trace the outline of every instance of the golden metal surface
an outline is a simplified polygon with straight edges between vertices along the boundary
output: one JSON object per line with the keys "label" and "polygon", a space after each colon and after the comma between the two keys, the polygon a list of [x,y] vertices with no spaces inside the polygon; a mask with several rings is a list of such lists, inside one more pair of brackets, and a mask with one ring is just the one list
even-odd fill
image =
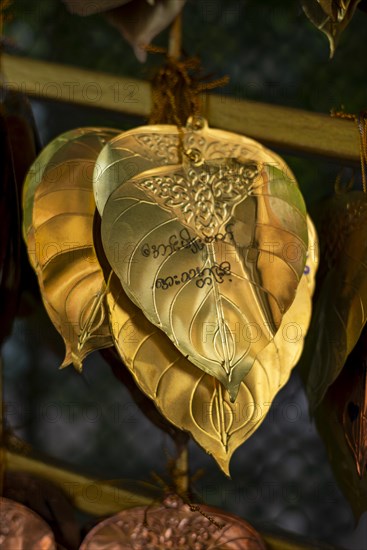
{"label": "golden metal surface", "polygon": [[[240,383],[237,399],[232,404],[228,393],[216,379],[197,368],[183,356],[164,333],[148,321],[140,309],[130,301],[116,276],[112,277],[107,297],[111,328],[116,348],[142,391],[152,399],[162,414],[177,427],[189,432],[199,445],[212,455],[225,473],[229,476],[229,462],[233,453],[259,426],[265,417],[276,394],[287,381],[293,367],[297,362],[302,351],[304,338],[311,318],[311,298],[318,258],[311,250],[316,240],[314,226],[308,221],[310,249],[305,272],[301,280],[294,302],[284,316],[279,330],[272,341],[258,355],[252,368]],[[238,329],[234,337],[240,341],[244,336]]]}
{"label": "golden metal surface", "polygon": [[[281,159],[252,140],[192,124],[196,130],[188,128],[182,141],[175,128],[169,126],[165,137],[161,127],[148,127],[147,134],[138,129],[127,133],[127,147],[121,135],[96,158],[103,145],[118,131],[95,129],[76,130],[61,136],[46,148],[29,173],[24,192],[24,232],[31,261],[37,273],[45,305],[52,320],[64,339],[67,349],[64,366],[72,361],[78,369],[87,352],[111,345],[110,329],[116,347],[141,388],[170,422],[191,434],[228,475],[230,458],[235,449],[253,433],[263,420],[277,391],[284,385],[301,352],[311,313],[311,303],[317,259],[313,249],[316,238],[312,224],[306,217],[303,201],[296,183]],[[93,216],[95,209],[91,178],[92,169],[96,175],[94,189],[102,216],[102,233],[108,259],[119,276],[113,275],[110,288],[106,287],[93,244]],[[146,311],[146,303],[140,304],[141,297],[153,301],[154,309],[145,316],[129,297]],[[295,260],[284,259],[284,247],[294,246],[298,249]],[[201,357],[216,355],[216,368],[202,364]],[[171,291],[179,288],[190,291],[178,301]],[[110,328],[103,312],[106,292],[110,321]],[[172,268],[182,272],[180,282],[168,270]],[[193,257],[200,267],[196,270],[189,266]],[[157,313],[166,321],[165,325],[152,317]],[[303,274],[308,240],[307,271]],[[151,323],[150,319],[164,329],[171,338]],[[132,172],[128,167],[131,158],[135,163]],[[129,149],[135,143],[140,144],[138,149]],[[177,251],[171,236],[179,243]]]}
{"label": "golden metal surface", "polygon": [[[256,357],[272,340],[293,300],[304,269],[307,249],[307,223],[304,202],[294,178],[289,176],[284,162],[257,143],[243,137],[189,122],[184,134],[181,148],[181,134],[172,126],[141,127],[118,137],[106,146],[97,160],[94,186],[98,208],[102,214],[102,239],[107,258],[128,296],[144,313],[149,321],[165,332],[183,355],[206,373],[217,378],[229,392],[231,400],[235,400],[242,380],[252,367]],[[242,334],[241,338],[234,337],[237,330]]]}
{"label": "golden metal surface", "polygon": [[79,550],[127,550],[133,548],[137,550],[153,550],[169,548],[177,550],[194,548],[198,550],[212,549],[235,550],[265,550],[265,544],[259,533],[250,525],[239,517],[215,508],[203,505],[186,505],[176,495],[167,496],[163,504],[153,507],[141,507],[122,512],[101,522],[89,532]]}
{"label": "golden metal surface", "polygon": [[[120,134],[109,141],[98,156],[93,181],[94,191],[97,207],[101,216],[108,198],[119,185],[147,170],[161,166],[176,165],[180,162],[179,139],[179,133],[176,126],[170,125],[151,125],[138,127]],[[204,129],[194,127],[195,131],[187,131],[185,137],[185,148],[200,148],[206,159],[241,158],[273,164],[286,173],[290,179],[296,180],[294,175],[281,157],[254,140],[234,133],[211,128],[204,124]]]}
{"label": "golden metal surface", "polygon": [[2,550],[56,550],[56,545],[52,531],[47,524],[38,515],[28,508],[16,502],[0,496],[0,546]]}
{"label": "golden metal surface", "polygon": [[53,323],[65,341],[66,353],[62,366],[66,366],[71,363],[80,371],[85,356],[96,349],[110,346],[112,344],[104,308],[105,285],[103,275],[95,254],[93,243],[93,219],[95,208],[92,186],[92,177],[95,161],[100,151],[107,141],[118,132],[110,129],[85,128],[68,132],[53,140],[43,151],[32,166],[26,178],[23,199],[24,214],[23,231],[31,263],[36,271],[44,304]]}

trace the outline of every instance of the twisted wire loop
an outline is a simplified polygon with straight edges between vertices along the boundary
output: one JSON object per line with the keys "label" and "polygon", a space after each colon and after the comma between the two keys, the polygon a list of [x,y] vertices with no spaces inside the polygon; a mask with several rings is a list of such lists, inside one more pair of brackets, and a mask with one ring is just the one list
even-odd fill
{"label": "twisted wire loop", "polygon": [[[204,75],[199,57],[188,57],[180,59],[170,56],[166,49],[147,45],[146,50],[152,53],[164,54],[166,58],[164,65],[158,69],[152,80],[152,94],[153,104],[151,114],[149,118],[149,124],[172,124],[177,126],[179,141],[180,155],[184,154],[194,162],[199,162],[195,152],[185,150],[183,143],[184,133],[183,128],[190,117],[199,121],[201,105],[200,94],[227,84],[229,80],[228,75],[208,82],[208,75]],[[199,122],[196,129],[201,127]]]}

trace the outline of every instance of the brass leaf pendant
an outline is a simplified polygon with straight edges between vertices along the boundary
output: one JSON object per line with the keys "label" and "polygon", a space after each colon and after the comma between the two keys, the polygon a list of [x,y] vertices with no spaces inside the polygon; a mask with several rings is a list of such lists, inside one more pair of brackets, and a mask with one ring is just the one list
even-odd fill
{"label": "brass leaf pendant", "polygon": [[347,374],[344,378],[348,377],[348,381],[344,381],[343,407],[343,425],[346,439],[354,458],[357,472],[360,478],[367,477],[367,324],[358,342],[349,357],[344,368]]}
{"label": "brass leaf pendant", "polygon": [[[128,296],[144,313],[149,321],[165,332],[180,352],[204,372],[216,378],[228,390],[231,401],[235,401],[243,379],[253,366],[257,356],[273,339],[294,299],[305,265],[308,242],[306,212],[302,196],[294,179],[277,157],[252,140],[220,130],[209,129],[205,123],[198,127],[189,122],[183,137],[183,153],[180,149],[180,138],[178,130],[170,126],[138,128],[119,137],[108,145],[97,160],[97,168],[103,175],[95,178],[95,191],[102,216],[102,240],[107,258]],[[111,170],[124,174],[121,179],[111,177],[107,192],[103,184],[112,174]],[[121,168],[134,160],[129,170],[117,170],[120,157]]]}
{"label": "brass leaf pendant", "polygon": [[68,132],[53,140],[42,152],[32,166],[26,178],[23,199],[24,216],[23,231],[31,264],[36,271],[44,305],[53,323],[65,342],[66,352],[62,368],[72,363],[79,371],[86,355],[97,349],[108,347],[112,345],[104,304],[106,289],[102,271],[97,260],[93,243],[93,219],[95,208],[92,183],[93,170],[97,156],[107,141],[116,135],[117,131],[109,129],[85,128]]}
{"label": "brass leaf pendant", "polygon": [[326,35],[329,41],[330,51],[330,59],[334,55],[336,46],[342,33],[351,21],[357,7],[361,0],[302,0],[303,10],[313,25]]}
{"label": "brass leaf pendant", "polygon": [[359,338],[367,319],[367,241],[366,237],[367,217],[367,198],[365,193],[354,191],[344,193],[326,201],[320,207],[323,213],[320,231],[320,241],[322,245],[320,270],[318,278],[318,292],[311,324],[302,361],[311,410],[315,410],[322,400],[329,386],[335,381]]}
{"label": "brass leaf pendant", "polygon": [[335,476],[357,519],[367,511],[367,366],[366,362],[367,352],[367,326],[366,324],[358,342],[350,354],[342,371],[335,381],[328,389],[323,399],[315,412],[316,424],[325,445],[329,461],[334,472]]}
{"label": "brass leaf pendant", "polygon": [[[265,417],[276,394],[287,381],[293,367],[297,362],[302,351],[304,338],[311,318],[311,299],[318,259],[315,253],[308,256],[306,273],[302,276],[294,302],[284,316],[280,328],[271,342],[258,355],[251,370],[240,383],[236,403],[231,402],[229,394],[218,380],[194,366],[178,349],[166,335],[149,321],[143,313],[128,297],[116,276],[112,276],[107,296],[111,328],[115,345],[122,359],[131,372],[139,388],[154,401],[159,411],[175,426],[188,432],[205,451],[213,456],[224,472],[229,476],[229,462],[234,451],[258,428]],[[311,220],[308,224],[310,244],[316,242],[316,235]]]}

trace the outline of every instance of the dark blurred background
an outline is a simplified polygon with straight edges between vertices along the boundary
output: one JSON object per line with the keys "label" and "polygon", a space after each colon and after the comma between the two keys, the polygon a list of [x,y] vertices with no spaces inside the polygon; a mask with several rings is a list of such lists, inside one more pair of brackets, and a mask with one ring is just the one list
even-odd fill
{"label": "dark blurred background", "polygon": [[[32,302],[32,316],[17,319],[11,336],[3,350],[5,391],[7,418],[15,433],[35,448],[63,460],[95,477],[148,480],[150,471],[164,472],[168,453],[173,452],[169,438],[149,422],[136,407],[126,389],[117,383],[109,367],[97,352],[86,360],[83,375],[77,374],[72,367],[58,371],[63,355],[63,344],[40,303]],[[183,15],[183,46],[186,53],[200,55],[207,73],[217,77],[229,74],[231,82],[217,93],[327,113],[344,105],[346,111],[357,113],[367,106],[367,57],[365,53],[367,15],[359,10],[341,38],[334,59],[329,60],[328,40],[307,21],[298,1],[188,0]],[[350,507],[334,480],[323,445],[308,414],[306,398],[296,370],[289,383],[278,395],[265,422],[235,454],[231,463],[232,480],[228,480],[209,456],[194,443],[190,443],[190,471],[205,468],[205,475],[196,485],[197,492],[206,502],[239,514],[263,530],[283,529],[353,549],[366,550],[367,518],[365,513],[357,529]],[[99,15],[84,18],[71,15],[60,0],[39,0],[33,2],[14,0],[11,11],[12,19],[5,25],[5,35],[14,42],[12,47],[15,54],[121,75],[148,79],[163,60],[160,55],[149,55],[147,64],[140,64],[120,34]],[[108,126],[127,129],[139,124],[144,120],[99,110],[33,99],[32,106],[43,145],[62,132],[78,126]],[[310,210],[322,198],[332,194],[335,178],[342,167],[335,162],[286,154],[285,158],[295,173]],[[153,43],[165,47],[169,34],[165,30]]]}

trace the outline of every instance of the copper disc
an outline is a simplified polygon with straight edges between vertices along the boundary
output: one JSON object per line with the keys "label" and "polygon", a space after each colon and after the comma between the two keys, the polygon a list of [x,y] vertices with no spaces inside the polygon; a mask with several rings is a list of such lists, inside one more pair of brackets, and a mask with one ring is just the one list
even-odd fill
{"label": "copper disc", "polygon": [[2,550],[56,550],[56,547],[52,531],[47,524],[35,513],[26,507],[16,502],[0,496],[0,546]]}
{"label": "copper disc", "polygon": [[[157,550],[166,549],[204,550],[209,548],[220,550],[265,550],[265,545],[260,536],[251,526],[243,520],[233,515],[214,508],[203,505],[199,506],[202,513],[198,511],[193,511],[176,496],[166,498],[163,505],[151,507],[138,507],[123,511],[101,522],[88,533],[79,550]],[[196,508],[196,504],[191,507]]]}

